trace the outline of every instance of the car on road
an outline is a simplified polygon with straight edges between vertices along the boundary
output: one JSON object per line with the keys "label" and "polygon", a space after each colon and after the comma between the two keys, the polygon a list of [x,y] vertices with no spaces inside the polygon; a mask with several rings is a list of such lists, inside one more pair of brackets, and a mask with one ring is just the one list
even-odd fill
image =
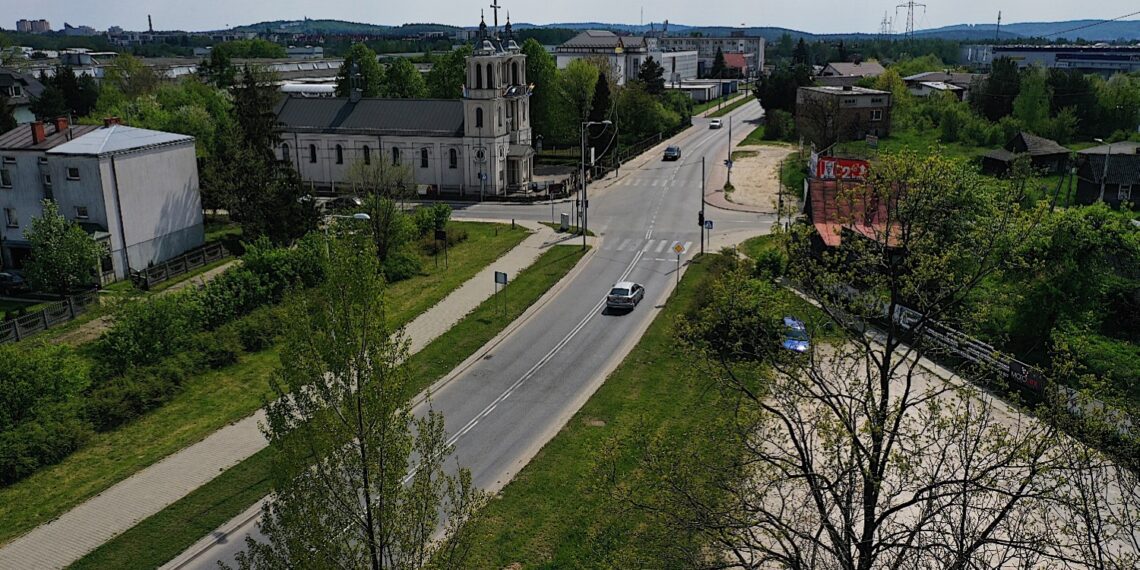
{"label": "car on road", "polygon": [[709,123],[709,129],[721,129],[723,125],[722,121],[719,119],[712,119]]}
{"label": "car on road", "polygon": [[628,309],[632,310],[644,297],[644,287],[639,284],[631,282],[619,282],[614,285],[607,296],[606,303],[607,309]]}
{"label": "car on road", "polygon": [[798,353],[806,353],[810,348],[810,337],[807,331],[805,324],[800,320],[790,316],[785,316],[783,320],[785,328],[784,337],[781,345],[784,349]]}
{"label": "car on road", "polygon": [[11,272],[0,272],[0,294],[6,295],[10,295],[18,293],[28,292],[30,289],[25,279],[19,274]]}
{"label": "car on road", "polygon": [[680,147],[674,146],[670,146],[665,150],[663,159],[666,161],[675,161],[680,160],[681,156],[681,151]]}
{"label": "car on road", "polygon": [[324,206],[325,210],[329,212],[344,212],[349,211],[358,212],[363,208],[364,204],[363,199],[357,196],[341,196],[328,201]]}

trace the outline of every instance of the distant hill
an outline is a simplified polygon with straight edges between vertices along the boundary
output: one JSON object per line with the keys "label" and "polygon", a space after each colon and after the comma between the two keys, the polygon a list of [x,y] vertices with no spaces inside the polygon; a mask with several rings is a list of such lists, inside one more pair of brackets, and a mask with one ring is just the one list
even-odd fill
{"label": "distant hill", "polygon": [[337,20],[306,20],[282,20],[265,22],[232,28],[234,31],[262,33],[268,30],[273,33],[287,33],[313,35],[332,34],[383,34],[391,30],[393,26],[349,22]]}
{"label": "distant hill", "polygon": [[[1038,37],[1057,38],[1063,37],[1070,40],[1083,39],[1091,41],[1140,41],[1140,20],[1105,21],[1101,20],[1075,20],[1062,22],[1018,23],[1001,26],[1003,38],[1007,33],[1015,37],[1034,38]],[[980,24],[974,25],[966,24],[921,31],[922,34],[940,37],[946,37],[956,34],[978,34],[983,38],[992,38],[995,30],[995,24]]]}

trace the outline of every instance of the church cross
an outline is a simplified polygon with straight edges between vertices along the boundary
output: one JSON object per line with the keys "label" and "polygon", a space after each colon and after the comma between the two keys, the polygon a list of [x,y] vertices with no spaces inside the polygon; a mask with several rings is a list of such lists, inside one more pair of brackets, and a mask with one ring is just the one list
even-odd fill
{"label": "church cross", "polygon": [[498,0],[494,0],[490,6],[494,12],[494,26],[497,34],[499,28],[498,12],[501,7],[498,3]]}

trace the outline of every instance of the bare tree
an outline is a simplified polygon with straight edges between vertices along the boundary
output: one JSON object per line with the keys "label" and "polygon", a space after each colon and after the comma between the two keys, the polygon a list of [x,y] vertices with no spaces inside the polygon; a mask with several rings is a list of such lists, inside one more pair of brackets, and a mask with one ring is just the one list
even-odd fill
{"label": "bare tree", "polygon": [[965,379],[1005,392],[1000,378],[985,366],[960,366],[955,376],[929,360],[949,356],[928,340],[941,322],[952,324],[966,319],[965,302],[981,283],[1015,260],[1019,244],[1035,230],[1040,211],[1022,211],[1024,176],[995,189],[963,163],[908,154],[883,157],[869,182],[842,194],[842,246],[828,251],[807,226],[789,235],[790,277],[817,300],[824,319],[813,323],[814,341],[803,355],[780,348],[787,306],[769,285],[734,272],[710,291],[706,307],[683,326],[688,342],[726,397],[723,457],[701,456],[697,466],[670,440],[648,452],[649,470],[664,475],[637,505],[660,514],[680,535],[699,534],[706,549],[687,553],[692,565],[711,568],[960,569],[1066,567],[1124,568],[1135,562],[1135,490],[1118,487],[1136,483],[1091,453],[1079,454],[1049,415],[1023,413]]}

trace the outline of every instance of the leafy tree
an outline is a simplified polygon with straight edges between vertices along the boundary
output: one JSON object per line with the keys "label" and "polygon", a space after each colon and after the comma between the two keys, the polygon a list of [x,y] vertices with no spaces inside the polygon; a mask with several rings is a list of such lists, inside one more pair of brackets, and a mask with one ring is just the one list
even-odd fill
{"label": "leafy tree", "polygon": [[44,120],[49,120],[58,117],[68,115],[68,107],[66,97],[62,90],[57,87],[52,81],[44,76],[41,76],[41,81],[44,85],[44,89],[39,97],[33,98],[30,107],[31,112],[39,119]]}
{"label": "leafy tree", "polygon": [[656,61],[651,57],[647,57],[639,70],[638,79],[644,86],[646,92],[654,96],[662,96],[666,91],[666,82],[664,78],[664,68]]}
{"label": "leafy tree", "polygon": [[1008,58],[998,58],[993,62],[991,72],[987,78],[981,81],[971,89],[971,103],[977,112],[991,121],[997,121],[1012,114],[1013,110],[1013,103],[1020,91],[1021,76],[1016,62]]}
{"label": "leafy tree", "polygon": [[946,64],[937,56],[933,54],[929,54],[918,57],[906,58],[901,60],[891,66],[901,77],[907,77],[926,72],[942,71],[947,68]]}
{"label": "leafy tree", "polygon": [[17,127],[17,122],[14,113],[14,109],[9,106],[9,101],[7,95],[0,92],[0,132],[7,132]]}
{"label": "leafy tree", "polygon": [[70,294],[92,283],[96,268],[105,250],[104,246],[96,242],[79,226],[60,215],[57,205],[53,201],[43,200],[41,217],[33,219],[31,226],[25,235],[31,246],[31,255],[25,267],[29,283],[34,288],[62,295]]}
{"label": "leafy tree", "polygon": [[425,97],[427,93],[427,86],[423,76],[407,58],[397,58],[389,64],[385,72],[385,87],[384,96],[390,98],[401,98],[408,99]]}
{"label": "leafy tree", "polygon": [[1140,78],[1124,74],[1116,74],[1106,81],[1097,84],[1097,97],[1100,109],[1100,132],[1118,139],[1125,138],[1136,131],[1140,117]]}
{"label": "leafy tree", "polygon": [[560,88],[557,76],[557,66],[554,59],[539,42],[532,38],[524,42],[521,49],[522,53],[526,55],[527,80],[534,85],[534,91],[530,101],[530,113],[532,126],[535,133],[547,137],[553,135],[555,119],[554,109],[560,98],[558,94]]}
{"label": "leafy tree", "polygon": [[344,57],[344,61],[337,75],[336,82],[336,96],[341,97],[348,97],[354,87],[360,89],[364,97],[381,97],[384,92],[384,71],[379,64],[376,53],[361,42],[353,45]]}
{"label": "leafy tree", "polygon": [[281,367],[273,374],[272,385],[277,398],[268,405],[264,433],[276,452],[273,469],[274,496],[263,508],[260,528],[267,542],[247,541],[248,552],[237,557],[240,568],[327,567],[350,568],[425,568],[436,554],[433,537],[442,520],[448,520],[442,534],[450,549],[439,554],[450,567],[463,567],[466,540],[460,529],[486,501],[486,495],[474,487],[468,469],[451,476],[443,468],[454,447],[448,444],[442,415],[429,410],[423,417],[414,417],[410,403],[414,382],[404,364],[408,353],[406,336],[388,327],[379,261],[362,247],[357,236],[332,241],[326,281],[314,295],[298,295],[290,305],[281,351]]}
{"label": "leafy tree", "polygon": [[233,64],[227,50],[214,48],[210,53],[209,58],[204,60],[199,64],[198,73],[201,78],[208,83],[213,85],[220,89],[228,89],[233,86],[235,77],[238,69]]}
{"label": "leafy tree", "polygon": [[260,38],[256,38],[248,40],[236,40],[213,45],[212,53],[220,52],[228,59],[268,59],[285,58],[288,54],[283,46]]}
{"label": "leafy tree", "polygon": [[560,102],[568,108],[573,118],[573,131],[576,132],[580,123],[588,120],[596,87],[601,75],[598,68],[581,59],[573,61],[564,69],[558,73]]}
{"label": "leafy tree", "polygon": [[1013,117],[1025,125],[1028,130],[1037,134],[1042,134],[1050,115],[1050,101],[1051,97],[1044,72],[1034,67],[1029,67],[1021,78],[1019,94],[1013,101]]}
{"label": "leafy tree", "polygon": [[803,38],[800,38],[796,45],[792,58],[792,66],[811,66],[813,61],[808,48]]}
{"label": "leafy tree", "polygon": [[409,166],[403,163],[394,164],[381,158],[368,163],[361,161],[353,164],[349,173],[349,180],[352,186],[360,189],[364,197],[365,212],[370,216],[371,233],[377,258],[382,264],[388,261],[415,233],[405,212],[407,201],[414,197],[416,185],[413,172]]}
{"label": "leafy tree", "polygon": [[156,71],[151,67],[146,65],[139,59],[128,54],[122,54],[115,58],[112,64],[105,70],[104,85],[111,85],[129,99],[134,99],[152,93],[158,88],[160,79]]}
{"label": "leafy tree", "polygon": [[649,94],[639,82],[633,82],[620,91],[617,100],[616,114],[622,140],[628,143],[637,142],[666,131],[679,124],[681,118],[676,112],[666,109],[658,99]]}
{"label": "leafy tree", "polygon": [[442,99],[458,99],[462,97],[464,84],[466,80],[467,58],[472,55],[473,51],[471,47],[465,45],[442,56],[435,58],[433,66],[426,79],[428,93],[431,98]]}
{"label": "leafy tree", "polygon": [[709,77],[716,78],[724,78],[727,72],[727,68],[724,55],[722,49],[718,47],[709,73]]}
{"label": "leafy tree", "polygon": [[761,78],[754,89],[754,94],[764,108],[769,111],[780,110],[795,114],[798,88],[811,85],[812,81],[809,69],[803,65],[795,65],[793,66],[779,66],[770,74]]}

